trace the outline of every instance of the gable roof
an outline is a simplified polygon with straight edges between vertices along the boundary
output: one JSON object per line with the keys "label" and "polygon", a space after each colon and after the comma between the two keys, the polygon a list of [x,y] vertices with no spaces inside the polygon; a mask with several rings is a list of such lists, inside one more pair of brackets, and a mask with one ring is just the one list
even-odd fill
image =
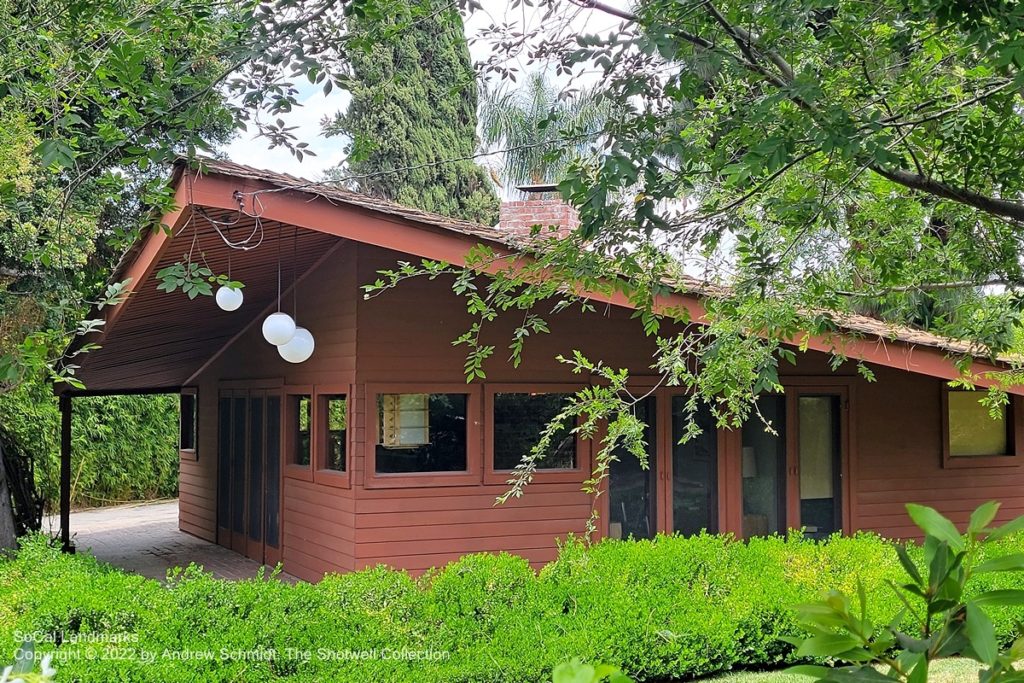
{"label": "gable roof", "polygon": [[[237,214],[237,192],[259,191],[264,211],[263,227],[271,244],[283,241],[282,230],[295,238],[297,270],[307,272],[347,239],[428,258],[460,264],[471,247],[482,242],[513,255],[523,249],[523,243],[502,230],[417,209],[331,185],[227,161],[202,158],[198,170],[177,163],[171,181],[179,208],[162,218],[170,232],[151,233],[136,241],[114,269],[113,282],[131,278],[133,296],[104,313],[107,323],[98,340],[104,347],[85,355],[80,376],[89,385],[104,390],[178,387],[197,373],[215,352],[240,334],[238,319],[220,312],[207,296],[190,303],[187,310],[172,312],[166,298],[155,297],[154,273],[176,260],[177,246],[172,243],[188,226],[195,213],[229,219]],[[843,349],[849,357],[945,378],[958,376],[946,354],[978,356],[978,372],[998,368],[983,359],[985,352],[969,343],[859,315],[826,313],[839,329]],[[685,275],[672,280],[674,305],[682,304],[698,315],[703,315],[702,299],[725,295],[727,288]],[[246,277],[246,311],[260,311],[275,300],[272,272]],[[229,251],[211,230],[206,248],[212,260],[227,259]],[[240,273],[243,261],[255,269],[259,249],[234,255]],[[813,338],[808,347],[818,351],[831,351],[835,340]],[[198,338],[191,328],[199,318],[207,328]],[[629,306],[625,297],[609,298],[608,303]],[[155,324],[162,326],[158,337],[149,328]]]}
{"label": "gable roof", "polygon": [[[520,249],[523,245],[508,231],[405,206],[388,200],[345,189],[333,184],[319,182],[222,160],[204,158],[201,162],[203,170],[208,173],[216,173],[268,183],[282,190],[297,191],[399,218],[499,244],[514,250]],[[958,355],[987,356],[987,350],[964,340],[947,337],[904,325],[894,324],[864,315],[833,312],[826,313],[841,330],[914,345],[934,348]],[[729,291],[725,287],[689,276],[678,275],[669,283],[681,293],[705,297],[721,296]]]}

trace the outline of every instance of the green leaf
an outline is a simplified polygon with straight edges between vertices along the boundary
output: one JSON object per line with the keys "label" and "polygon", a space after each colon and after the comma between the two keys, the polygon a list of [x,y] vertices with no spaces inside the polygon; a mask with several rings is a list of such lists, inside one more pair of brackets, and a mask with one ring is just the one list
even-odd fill
{"label": "green leaf", "polygon": [[909,515],[916,525],[929,535],[947,543],[951,549],[957,552],[963,550],[964,546],[963,538],[953,523],[936,510],[930,507],[911,503],[905,506]]}
{"label": "green leaf", "polygon": [[1024,531],[1024,516],[1021,516],[995,529],[987,536],[986,541],[994,541],[1022,531]]}
{"label": "green leaf", "polygon": [[797,648],[797,656],[820,657],[834,657],[848,652],[861,646],[861,642],[853,637],[845,634],[828,634],[810,637]]}
{"label": "green leaf", "polygon": [[995,518],[1001,504],[992,500],[983,504],[973,511],[970,517],[968,528],[968,533],[973,536],[984,530]]}
{"label": "green leaf", "polygon": [[972,602],[978,606],[1015,606],[1024,605],[1024,590],[1018,589],[999,589],[985,592],[975,596]]}
{"label": "green leaf", "polygon": [[905,545],[900,544],[896,546],[896,551],[900,562],[904,569],[910,576],[917,586],[921,586],[924,582],[919,570],[910,557]]}
{"label": "green leaf", "polygon": [[968,639],[972,648],[982,662],[990,666],[994,665],[999,655],[994,626],[990,619],[978,605],[969,601],[966,606],[966,631]]}
{"label": "green leaf", "polygon": [[577,660],[562,663],[555,667],[553,674],[553,683],[595,683],[596,679],[596,671],[594,667]]}
{"label": "green leaf", "polygon": [[39,156],[44,167],[58,166],[58,168],[70,168],[74,166],[74,153],[71,147],[65,142],[61,140],[51,139],[42,141],[35,149],[35,153]]}
{"label": "green leaf", "polygon": [[982,562],[974,568],[974,573],[1002,572],[1009,571],[1020,571],[1024,570],[1024,553],[1016,553],[999,557]]}

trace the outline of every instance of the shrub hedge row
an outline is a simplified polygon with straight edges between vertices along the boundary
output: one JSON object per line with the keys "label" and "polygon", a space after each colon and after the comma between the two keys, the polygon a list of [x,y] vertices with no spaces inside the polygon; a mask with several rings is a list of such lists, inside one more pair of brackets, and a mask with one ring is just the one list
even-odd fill
{"label": "shrub hedge row", "polygon": [[[298,585],[258,578],[237,582],[220,581],[192,566],[163,584],[105,566],[87,555],[65,556],[50,547],[44,537],[30,538],[16,556],[0,563],[0,640],[6,657],[12,657],[23,636],[35,637],[39,653],[55,652],[59,680],[102,681],[263,681],[281,678],[309,681],[440,681],[477,682],[550,680],[552,666],[571,657],[616,664],[639,680],[683,680],[732,669],[778,667],[792,657],[778,636],[796,633],[791,606],[835,587],[855,595],[858,576],[867,586],[873,616],[887,620],[901,609],[885,581],[901,578],[901,570],[890,544],[875,535],[863,534],[816,543],[794,537],[758,539],[743,543],[717,536],[661,537],[653,541],[606,541],[590,547],[572,539],[563,546],[559,558],[537,574],[518,556],[473,554],[419,579],[382,567]],[[1007,609],[992,614],[1001,636],[1008,639],[1022,613]],[[1012,576],[984,575],[975,588],[1012,587]],[[1014,540],[1000,546],[999,553],[1024,551],[1024,541]]]}

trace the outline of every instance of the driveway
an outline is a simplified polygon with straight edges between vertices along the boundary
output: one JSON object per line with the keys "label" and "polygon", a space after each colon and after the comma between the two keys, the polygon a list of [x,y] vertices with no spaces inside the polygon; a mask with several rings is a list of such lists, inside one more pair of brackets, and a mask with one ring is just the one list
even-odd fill
{"label": "driveway", "polygon": [[[79,551],[88,551],[99,559],[127,570],[160,580],[165,579],[169,569],[196,563],[220,578],[231,579],[253,578],[260,567],[259,563],[234,552],[181,531],[177,528],[178,500],[171,500],[74,511],[71,515],[70,524],[73,541]],[[44,518],[44,531],[59,532],[59,519],[54,517]],[[287,575],[281,575],[286,581],[293,578]]]}

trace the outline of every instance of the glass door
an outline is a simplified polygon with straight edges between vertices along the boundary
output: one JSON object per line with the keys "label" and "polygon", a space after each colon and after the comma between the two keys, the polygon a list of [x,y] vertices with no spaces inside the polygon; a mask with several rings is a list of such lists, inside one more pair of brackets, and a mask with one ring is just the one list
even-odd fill
{"label": "glass door", "polygon": [[759,398],[757,404],[757,413],[750,415],[743,425],[741,433],[742,528],[744,538],[786,533],[786,397],[782,395],[766,395]]}
{"label": "glass door", "polygon": [[821,539],[842,530],[841,486],[842,466],[841,419],[841,404],[839,395],[814,395],[802,394],[797,397],[797,411],[800,521],[808,537]]}
{"label": "glass door", "polygon": [[634,407],[636,417],[647,425],[644,436],[647,449],[647,469],[643,468],[639,459],[627,449],[621,446],[614,451],[617,459],[611,462],[609,473],[609,520],[608,537],[613,538],[651,538],[658,532],[657,512],[657,403],[653,395],[640,400]]}
{"label": "glass door", "polygon": [[[685,395],[671,396],[671,490],[672,530],[683,535],[695,535],[704,530],[715,534],[718,530],[718,430],[709,408],[702,402],[694,412],[688,411],[686,407],[690,397]],[[701,431],[684,442],[683,437],[687,435],[691,419]]]}

